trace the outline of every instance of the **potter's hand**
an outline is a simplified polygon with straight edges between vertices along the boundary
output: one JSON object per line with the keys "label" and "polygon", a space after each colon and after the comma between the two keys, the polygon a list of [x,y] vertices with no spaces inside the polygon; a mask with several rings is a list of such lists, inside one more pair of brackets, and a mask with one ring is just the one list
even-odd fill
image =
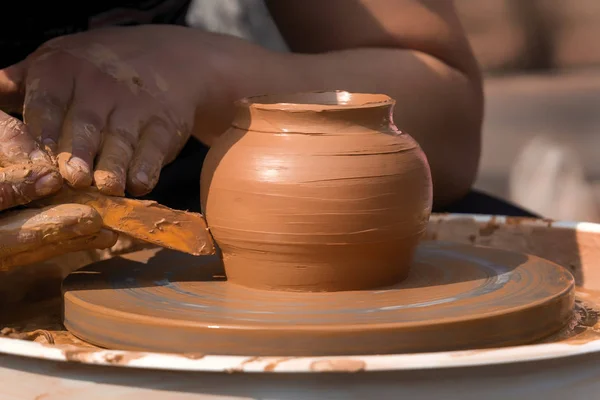
{"label": "potter's hand", "polygon": [[0,271],[5,271],[15,267],[44,261],[53,257],[72,252],[91,249],[102,249],[111,247],[117,241],[117,234],[104,228],[100,215],[91,207],[78,204],[61,204],[38,209],[29,209],[8,211],[0,215]]}
{"label": "potter's hand", "polygon": [[21,105],[25,123],[32,134],[50,154],[56,157],[61,174],[71,186],[81,188],[95,184],[102,193],[113,195],[124,195],[125,190],[134,195],[145,195],[156,185],[161,168],[174,159],[189,137],[194,118],[194,97],[199,88],[191,82],[199,72],[184,68],[190,54],[181,51],[185,28],[170,26],[143,26],[105,29],[65,36],[47,42],[22,62],[0,72],[0,105]]}
{"label": "potter's hand", "polygon": [[32,201],[49,195],[59,190],[62,186],[63,181],[57,169],[53,166],[50,158],[38,145],[29,134],[26,128],[22,122],[0,111],[0,211],[20,205],[24,205]]}
{"label": "potter's hand", "polygon": [[23,265],[42,261],[68,252],[109,247],[113,245],[117,238],[116,234],[103,228],[101,217],[92,207],[76,204],[66,204],[39,209],[7,210],[16,206],[24,205],[58,191],[63,185],[63,180],[51,159],[37,144],[30,135],[22,122],[0,111],[0,212],[0,251],[0,271]]}

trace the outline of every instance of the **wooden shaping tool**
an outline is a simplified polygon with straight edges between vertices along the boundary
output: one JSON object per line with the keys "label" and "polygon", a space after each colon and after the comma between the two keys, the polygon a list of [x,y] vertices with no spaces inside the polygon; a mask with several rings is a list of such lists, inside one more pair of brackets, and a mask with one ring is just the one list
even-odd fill
{"label": "wooden shaping tool", "polygon": [[99,213],[102,218],[104,226],[114,231],[128,235],[137,239],[163,247],[195,255],[210,255],[215,253],[215,246],[205,220],[201,214],[170,209],[153,201],[139,200],[102,195],[96,189],[76,190],[66,187],[54,196],[37,201],[35,205],[51,205],[71,203],[82,204],[92,207]]}

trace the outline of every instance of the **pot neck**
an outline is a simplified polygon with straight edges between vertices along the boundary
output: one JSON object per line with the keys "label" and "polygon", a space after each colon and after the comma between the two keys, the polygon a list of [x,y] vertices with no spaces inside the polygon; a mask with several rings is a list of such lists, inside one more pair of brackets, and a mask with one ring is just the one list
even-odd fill
{"label": "pot neck", "polygon": [[[319,93],[306,93],[284,96],[266,96],[255,98],[246,98],[236,103],[236,113],[232,125],[240,129],[270,133],[291,133],[310,134],[345,133],[365,131],[398,132],[393,121],[394,100],[384,95],[352,94],[345,92],[321,92]],[[334,95],[340,97],[340,93],[342,98],[348,98],[352,100],[335,105],[331,100],[326,104],[322,99],[323,95],[330,98]]]}

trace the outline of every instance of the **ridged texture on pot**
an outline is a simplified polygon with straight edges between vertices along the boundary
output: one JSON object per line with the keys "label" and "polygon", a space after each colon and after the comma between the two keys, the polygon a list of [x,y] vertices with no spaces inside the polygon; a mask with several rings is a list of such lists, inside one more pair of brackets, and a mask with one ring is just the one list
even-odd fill
{"label": "ridged texture on pot", "polygon": [[406,277],[414,249],[426,227],[432,204],[432,187],[430,171],[425,155],[414,139],[397,129],[392,118],[394,101],[385,95],[355,94],[344,92],[321,92],[245,99],[239,102],[236,116],[231,126],[211,148],[203,166],[201,188],[202,205],[210,229],[222,252],[228,281],[261,289],[305,291],[328,291],[362,289],[392,284]]}

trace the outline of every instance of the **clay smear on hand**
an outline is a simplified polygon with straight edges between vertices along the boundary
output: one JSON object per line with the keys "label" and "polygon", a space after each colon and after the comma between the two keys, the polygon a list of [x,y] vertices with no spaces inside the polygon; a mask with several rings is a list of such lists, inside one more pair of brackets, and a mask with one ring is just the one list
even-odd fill
{"label": "clay smear on hand", "polygon": [[16,210],[5,212],[0,219],[0,270],[6,270],[16,266],[24,265],[45,260],[63,253],[93,248],[109,248],[118,240],[116,233],[102,229],[102,220],[97,212],[92,208],[84,205],[74,204],[63,204],[39,209]]}
{"label": "clay smear on hand", "polygon": [[25,205],[32,201],[56,192],[62,187],[63,183],[62,178],[56,169],[51,166],[40,164],[17,164],[0,169],[0,210],[5,210],[20,205]]}

